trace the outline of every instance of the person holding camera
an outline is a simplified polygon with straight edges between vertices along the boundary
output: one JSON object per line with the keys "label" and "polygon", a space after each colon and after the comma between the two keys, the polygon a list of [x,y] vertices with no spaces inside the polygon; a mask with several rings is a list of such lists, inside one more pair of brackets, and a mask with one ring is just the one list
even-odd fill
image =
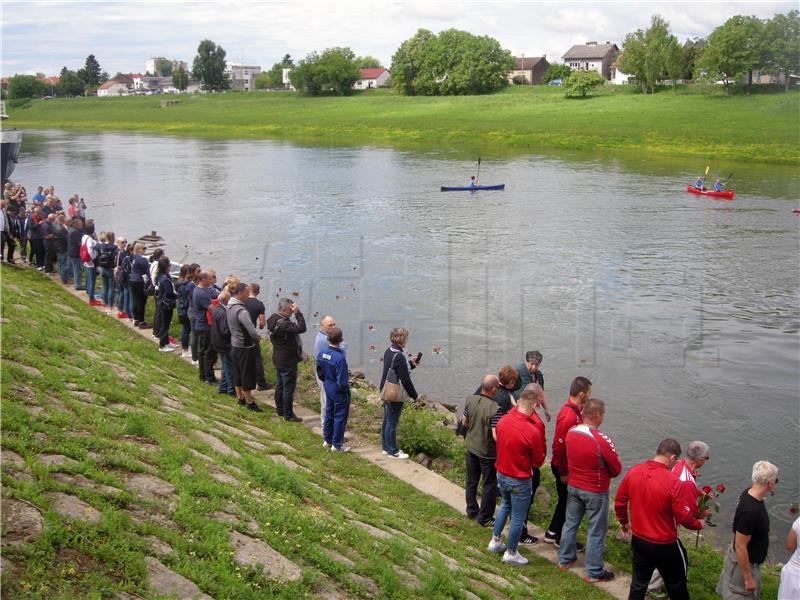
{"label": "person holding camera", "polygon": [[[302,420],[294,414],[293,403],[297,380],[298,364],[302,359],[303,354],[300,336],[307,331],[304,317],[297,304],[287,298],[281,298],[278,304],[278,310],[267,319],[267,326],[270,333],[270,340],[273,347],[272,360],[276,370],[275,402],[277,414],[288,421],[295,422]],[[291,321],[293,315],[296,321]]]}
{"label": "person holding camera", "polygon": [[[384,414],[381,429],[381,441],[384,455],[394,458],[406,459],[410,456],[398,448],[396,441],[396,431],[406,396],[414,401],[419,397],[410,378],[410,372],[418,365],[422,353],[408,361],[403,351],[407,343],[409,332],[406,328],[399,327],[393,329],[390,334],[390,345],[384,353],[383,362],[383,370],[379,388],[383,399]],[[397,398],[392,397],[387,400],[386,386],[397,390]]]}

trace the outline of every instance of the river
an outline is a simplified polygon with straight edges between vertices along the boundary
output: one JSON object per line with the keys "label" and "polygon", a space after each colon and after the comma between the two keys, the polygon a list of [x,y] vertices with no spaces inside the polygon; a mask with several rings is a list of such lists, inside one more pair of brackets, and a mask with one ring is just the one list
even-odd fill
{"label": "river", "polygon": [[521,360],[526,349],[542,350],[548,401],[555,416],[573,377],[580,374],[593,380],[593,394],[608,403],[604,430],[614,437],[625,467],[651,456],[660,438],[675,437],[685,446],[695,438],[711,444],[711,458],[702,473],[701,484],[725,483],[718,543],[725,543],[735,499],[748,484],[753,461],[767,458],[781,467],[778,495],[768,500],[772,521],[772,558],[785,559],[782,541],[793,519],[788,504],[800,499],[800,323],[798,254],[800,175],[796,169],[746,164],[712,164],[712,175],[733,173],[737,196],[733,203],[687,195],[684,186],[706,167],[700,160],[578,153],[492,157],[484,154],[479,177],[482,183],[507,183],[505,192],[440,193],[440,185],[465,185],[476,170],[475,160],[456,151],[404,152],[389,149],[305,147],[270,141],[214,141],[132,134],[83,134],[59,131],[26,132],[16,176],[32,195],[35,186],[53,184],[63,201],[76,192],[84,196],[99,227],[133,238],[156,229],[168,242],[168,254],[175,262],[192,261],[263,284],[262,300],[274,308],[276,298],[294,293],[312,327],[322,314],[332,313],[346,334],[349,363],[376,381],[390,328],[401,325],[411,329],[409,351],[423,353],[422,365],[413,375],[418,391],[457,404],[474,389],[484,373]]}

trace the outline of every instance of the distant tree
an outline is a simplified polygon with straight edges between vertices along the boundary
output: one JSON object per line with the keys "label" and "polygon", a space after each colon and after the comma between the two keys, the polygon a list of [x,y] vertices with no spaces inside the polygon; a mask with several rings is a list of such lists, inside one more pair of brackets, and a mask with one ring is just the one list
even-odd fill
{"label": "distant tree", "polygon": [[106,71],[102,71],[100,75],[99,81],[101,85],[109,80],[109,75]]}
{"label": "distant tree", "polygon": [[665,68],[665,73],[672,82],[673,94],[677,89],[677,83],[679,79],[682,79],[684,71],[684,59],[681,45],[676,37],[672,35],[668,37],[664,50]]}
{"label": "distant tree", "polygon": [[682,79],[687,80],[693,80],[697,77],[696,70],[696,63],[706,44],[706,40],[702,38],[695,38],[692,40],[687,39],[682,46],[683,68]]}
{"label": "distant tree", "polygon": [[127,76],[121,72],[117,72],[112,79],[116,81],[121,80],[119,79],[123,78]]}
{"label": "distant tree", "polygon": [[268,77],[265,88],[258,88],[256,89],[279,88],[283,86],[283,69],[288,68],[292,68],[294,64],[293,60],[289,54],[285,54],[283,58],[280,62],[276,63],[265,73]]}
{"label": "distant tree", "polygon": [[669,23],[658,15],[652,15],[651,24],[647,30],[640,30],[627,34],[624,40],[622,55],[619,60],[619,68],[622,72],[635,76],[642,86],[643,93],[654,93],[656,82],[667,77],[667,64],[669,49],[678,42],[669,32]]}
{"label": "distant tree", "polygon": [[166,77],[172,75],[173,71],[173,62],[163,57],[156,57],[153,59],[154,63],[154,71],[153,75],[157,76]]}
{"label": "distant tree", "polygon": [[567,64],[552,64],[547,69],[542,79],[543,83],[548,83],[554,80],[564,80],[571,74],[572,70]]}
{"label": "distant tree", "polygon": [[101,68],[99,63],[93,54],[89,54],[86,59],[84,67],[77,71],[77,76],[85,83],[85,87],[95,87],[100,84]]}
{"label": "distant tree", "polygon": [[361,69],[379,68],[384,67],[378,59],[374,57],[369,55],[365,55],[356,59],[357,66]]}
{"label": "distant tree", "polygon": [[69,97],[82,95],[85,91],[86,85],[85,81],[80,78],[76,72],[63,67],[59,76],[60,78],[56,88],[58,95]]}
{"label": "distant tree", "polygon": [[172,74],[172,82],[173,86],[180,91],[186,90],[188,86],[188,82],[189,78],[188,75],[181,65]]}
{"label": "distant tree", "polygon": [[12,99],[35,98],[47,95],[48,89],[46,84],[35,76],[31,75],[15,75],[9,78],[8,83],[7,98]]}
{"label": "distant tree", "polygon": [[594,89],[605,84],[605,78],[595,71],[582,71],[576,70],[571,73],[567,79],[563,82],[565,98],[580,98],[585,97]]}
{"label": "distant tree", "polygon": [[438,36],[427,30],[421,28],[413,37],[403,42],[393,56],[391,69],[393,85],[400,92],[409,95],[457,95],[487,93],[508,85],[507,77],[514,65],[514,60],[508,50],[503,50],[497,40],[487,36],[476,36],[467,32],[454,29],[442,31]]}
{"label": "distant tree", "polygon": [[768,72],[776,73],[783,73],[785,77],[784,84],[785,91],[789,90],[790,74],[800,72],[800,11],[795,9],[786,14],[777,14],[765,23],[765,61]]}
{"label": "distant tree", "polygon": [[225,72],[226,64],[226,52],[221,46],[217,46],[213,41],[205,39],[199,44],[197,54],[194,59],[192,69],[192,73],[193,77],[201,82],[203,89],[209,91],[213,90],[216,91],[228,89],[230,86],[230,82]]}
{"label": "distant tree", "polygon": [[338,95],[350,95],[352,91],[352,86],[359,78],[360,74],[356,62],[354,54],[350,48],[335,47],[327,49],[320,54],[313,52],[300,61],[290,74],[290,79],[295,88],[307,95],[316,96],[325,93],[332,93]]}
{"label": "distant tree", "polygon": [[256,76],[254,80],[254,86],[256,90],[265,90],[270,88],[271,78],[269,72],[263,72]]}
{"label": "distant tree", "polygon": [[727,95],[731,94],[731,84],[760,65],[764,56],[764,45],[763,41],[764,23],[755,17],[738,15],[731,18],[712,32],[698,63],[706,78],[712,81],[722,80]]}

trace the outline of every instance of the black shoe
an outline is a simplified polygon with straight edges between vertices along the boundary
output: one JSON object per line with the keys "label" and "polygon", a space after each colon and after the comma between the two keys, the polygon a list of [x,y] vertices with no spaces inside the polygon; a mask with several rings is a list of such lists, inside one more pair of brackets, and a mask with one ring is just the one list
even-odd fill
{"label": "black shoe", "polygon": [[581,543],[576,542],[576,552],[584,552],[585,548],[585,545]]}
{"label": "black shoe", "polygon": [[239,406],[246,406],[246,402],[244,399],[240,398],[239,398],[237,402]]}
{"label": "black shoe", "polygon": [[558,538],[556,534],[548,530],[545,534],[544,538],[544,542],[548,544],[555,544],[558,542]]}
{"label": "black shoe", "polygon": [[295,415],[289,415],[291,416],[286,416],[283,418],[287,421],[292,422],[302,422],[301,418]]}
{"label": "black shoe", "polygon": [[219,384],[219,380],[215,379],[209,379],[205,380],[205,382],[210,385],[217,385]]}
{"label": "black shoe", "polygon": [[267,391],[273,389],[273,386],[272,386],[268,384],[258,384],[256,388],[257,391]]}
{"label": "black shoe", "polygon": [[228,395],[232,397],[236,397],[236,393],[234,391],[230,391],[229,390]]}
{"label": "black shoe", "polygon": [[254,402],[251,403],[246,405],[246,408],[251,411],[256,412],[263,412],[263,410]]}
{"label": "black shoe", "polygon": [[612,581],[615,577],[615,574],[609,571],[604,570],[603,574],[599,577],[584,577],[584,581],[591,583],[599,583]]}
{"label": "black shoe", "polygon": [[526,533],[520,536],[519,542],[520,544],[529,545],[535,544],[539,542],[539,538]]}
{"label": "black shoe", "polygon": [[490,519],[484,522],[478,522],[478,524],[482,527],[488,528],[494,526],[495,520],[494,518],[490,518]]}

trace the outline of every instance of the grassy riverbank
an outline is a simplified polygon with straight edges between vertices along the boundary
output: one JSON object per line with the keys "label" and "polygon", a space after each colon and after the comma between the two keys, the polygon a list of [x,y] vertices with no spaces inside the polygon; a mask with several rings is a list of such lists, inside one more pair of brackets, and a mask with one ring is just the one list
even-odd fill
{"label": "grassy riverbank", "polygon": [[488,96],[446,97],[402,97],[380,89],[346,98],[306,98],[286,93],[225,93],[180,98],[176,105],[160,108],[161,97],[87,98],[36,100],[8,109],[16,128],[60,128],[90,131],[137,131],[217,138],[284,139],[306,143],[344,145],[371,144],[420,149],[459,149],[476,155],[509,152],[533,152],[557,149],[609,149],[668,156],[695,156],[700,159],[748,161],[800,165],[800,95],[796,92],[726,96],[716,88],[701,94],[699,88],[682,88],[676,95],[669,91],[643,97],[633,86],[608,86],[589,99],[567,100],[560,89],[543,86],[519,86]]}
{"label": "grassy riverbank", "polygon": [[302,426],[235,408],[229,398],[197,380],[196,369],[176,356],[159,354],[154,344],[66,292],[36,271],[2,267],[2,578],[3,598],[149,598],[197,588],[215,598],[464,598],[467,591],[481,598],[595,599],[606,594],[535,555],[524,571],[507,566],[484,551],[487,532],[451,509],[355,455],[334,455],[321,449],[319,438]]}

